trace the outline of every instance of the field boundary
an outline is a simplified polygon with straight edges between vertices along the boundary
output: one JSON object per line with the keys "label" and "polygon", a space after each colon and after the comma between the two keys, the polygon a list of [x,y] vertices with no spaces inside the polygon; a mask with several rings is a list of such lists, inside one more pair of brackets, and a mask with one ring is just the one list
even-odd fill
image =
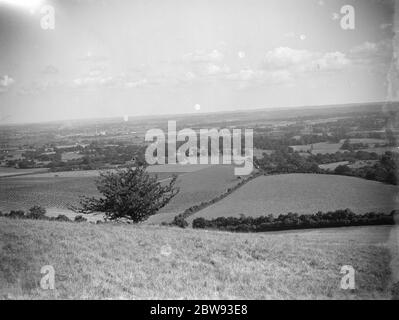
{"label": "field boundary", "polygon": [[184,220],[190,216],[194,214],[207,207],[208,207],[225,198],[243,186],[247,183],[260,176],[265,175],[263,172],[258,172],[253,174],[249,177],[240,181],[239,183],[232,187],[227,189],[225,192],[214,198],[205,202],[203,202],[197,205],[192,206],[184,210],[185,211],[176,215],[173,222],[169,223],[163,223],[161,224],[172,225],[180,224],[178,221]]}

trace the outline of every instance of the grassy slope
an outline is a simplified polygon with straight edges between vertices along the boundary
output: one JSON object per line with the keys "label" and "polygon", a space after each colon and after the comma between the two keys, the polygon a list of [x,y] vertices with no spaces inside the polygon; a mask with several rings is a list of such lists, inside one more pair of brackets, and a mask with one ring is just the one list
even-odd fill
{"label": "grassy slope", "polygon": [[238,216],[243,213],[247,216],[274,215],[296,212],[301,214],[316,213],[315,212],[350,208],[356,213],[363,213],[373,211],[389,213],[398,206],[394,201],[395,197],[398,192],[398,187],[354,177],[316,174],[286,174],[282,175],[260,176],[253,180],[222,200],[200,211],[189,218],[190,223],[196,217],[213,218],[224,216]]}
{"label": "grassy slope", "polygon": [[[388,227],[371,227],[349,228],[257,234],[235,234],[150,226],[110,225],[99,225],[27,220],[13,220],[0,217],[0,298],[151,298],[203,298],[207,299],[230,298],[278,299],[297,298],[389,298],[390,258],[387,243],[392,229]],[[339,289],[340,266],[351,264],[356,270],[356,291],[350,292]],[[38,288],[41,267],[50,264],[56,269],[56,291],[44,291]]]}

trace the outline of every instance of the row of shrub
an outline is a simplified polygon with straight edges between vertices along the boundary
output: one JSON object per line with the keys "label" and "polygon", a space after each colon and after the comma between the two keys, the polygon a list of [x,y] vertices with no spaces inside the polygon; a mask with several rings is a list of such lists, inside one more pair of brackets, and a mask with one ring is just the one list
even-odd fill
{"label": "row of shrub", "polygon": [[233,187],[226,189],[226,191],[218,196],[210,200],[205,202],[201,202],[200,204],[192,206],[188,208],[182,213],[178,214],[170,224],[166,223],[166,225],[172,225],[184,228],[188,226],[188,224],[185,219],[189,216],[221,200],[226,197],[239,188],[256,177],[263,174],[263,173],[258,172],[253,174],[248,177],[243,179]]}
{"label": "row of shrub", "polygon": [[397,214],[394,210],[390,214],[370,212],[363,214],[356,214],[349,209],[342,210],[330,211],[325,213],[321,212],[314,214],[305,215],[305,214],[300,215],[296,213],[280,214],[277,218],[271,215],[256,217],[247,217],[243,215],[239,217],[221,217],[210,220],[203,218],[196,218],[193,222],[193,228],[204,229],[212,229],[236,232],[256,232],[275,231],[295,229],[325,228],[351,226],[384,225],[391,225],[395,224],[394,215]]}
{"label": "row of shrub", "polygon": [[8,213],[2,213],[0,210],[0,216],[15,219],[25,219],[42,220],[55,221],[78,222],[84,222],[88,220],[80,215],[75,216],[73,220],[69,219],[66,215],[59,215],[56,217],[52,217],[46,216],[46,209],[40,206],[33,206],[26,212],[22,210],[12,210]]}

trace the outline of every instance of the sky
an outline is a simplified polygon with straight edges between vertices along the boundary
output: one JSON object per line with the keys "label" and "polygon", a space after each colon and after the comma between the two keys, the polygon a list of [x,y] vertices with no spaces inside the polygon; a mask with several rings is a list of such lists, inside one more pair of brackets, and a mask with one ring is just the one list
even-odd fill
{"label": "sky", "polygon": [[[391,66],[394,23],[394,2],[389,0],[156,0],[0,0],[0,123],[36,122],[68,119],[207,112],[379,101],[390,99],[388,72]],[[345,15],[340,9],[347,4],[354,8],[354,29],[344,29],[340,23]],[[48,6],[54,9],[54,29],[43,28],[43,19],[47,18]]]}

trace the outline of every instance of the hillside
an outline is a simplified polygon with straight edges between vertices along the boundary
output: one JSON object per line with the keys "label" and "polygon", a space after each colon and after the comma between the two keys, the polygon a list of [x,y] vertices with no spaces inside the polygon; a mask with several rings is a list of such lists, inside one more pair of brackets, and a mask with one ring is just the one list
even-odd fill
{"label": "hillside", "polygon": [[[266,233],[262,234],[235,234],[223,232],[212,232],[153,226],[141,226],[58,222],[8,219],[0,217],[0,298],[88,298],[177,299],[181,298],[204,299],[306,299],[310,298],[325,299],[390,298],[390,255],[388,243],[394,229],[390,227],[364,227]],[[352,265],[356,271],[356,290],[351,292],[340,289],[340,269],[342,265]],[[40,270],[43,265],[52,265],[55,270],[55,290],[45,291],[39,288]]]}

